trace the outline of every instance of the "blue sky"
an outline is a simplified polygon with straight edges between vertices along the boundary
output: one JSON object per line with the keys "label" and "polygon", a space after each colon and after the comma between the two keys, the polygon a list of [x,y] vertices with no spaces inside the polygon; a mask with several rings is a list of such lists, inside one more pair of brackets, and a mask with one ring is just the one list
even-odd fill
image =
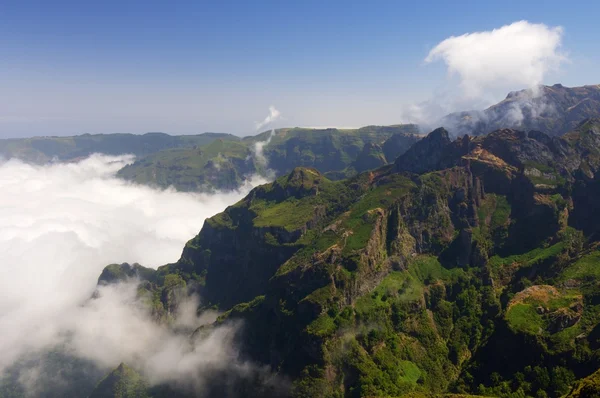
{"label": "blue sky", "polygon": [[[406,107],[429,99],[449,84],[445,62],[424,63],[429,51],[447,37],[490,30],[521,20],[563,28],[561,51],[569,58],[558,69],[544,74],[543,83],[562,83],[569,86],[600,83],[599,27],[600,2],[529,1],[523,2],[453,2],[449,7],[445,1],[393,2],[310,1],[232,2],[37,1],[0,1],[0,137],[59,134],[162,131],[177,134],[221,131],[244,135],[254,133],[255,123],[265,117],[271,104],[283,114],[279,125],[330,126],[352,126],[406,122]],[[493,94],[495,100],[503,99],[505,89]]]}

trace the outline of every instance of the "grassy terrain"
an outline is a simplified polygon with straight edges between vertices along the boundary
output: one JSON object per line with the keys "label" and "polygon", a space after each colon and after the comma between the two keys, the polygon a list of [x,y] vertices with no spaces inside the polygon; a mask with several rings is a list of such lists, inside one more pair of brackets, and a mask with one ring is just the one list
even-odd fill
{"label": "grassy terrain", "polygon": [[506,318],[510,327],[517,331],[533,334],[541,334],[547,331],[549,324],[549,314],[561,309],[566,309],[581,301],[582,297],[578,290],[559,291],[551,286],[533,286],[521,292],[512,299],[506,313]]}
{"label": "grassy terrain", "polygon": [[[253,199],[248,209],[257,215],[253,220],[253,224],[258,227],[281,227],[289,231],[294,231],[302,227],[308,222],[318,216],[317,208],[325,209],[342,200],[345,195],[345,186],[340,183],[331,181],[324,177],[315,170],[304,168],[298,168],[293,179],[286,177],[281,177],[273,183],[262,187],[261,194]],[[291,195],[283,200],[278,196],[281,192],[296,192],[301,198]]]}
{"label": "grassy terrain", "polygon": [[584,281],[594,281],[600,279],[600,251],[595,251],[582,257],[563,271],[561,275],[561,280],[565,280],[574,279]]}

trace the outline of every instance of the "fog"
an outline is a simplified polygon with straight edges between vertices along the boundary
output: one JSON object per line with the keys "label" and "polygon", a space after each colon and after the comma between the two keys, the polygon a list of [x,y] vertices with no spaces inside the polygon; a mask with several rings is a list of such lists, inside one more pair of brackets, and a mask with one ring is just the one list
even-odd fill
{"label": "fog", "polygon": [[[0,164],[0,309],[0,372],[4,371],[26,354],[37,353],[60,346],[70,355],[92,361],[100,367],[113,368],[125,362],[146,373],[152,382],[180,380],[194,373],[197,383],[202,382],[197,372],[205,368],[216,368],[235,365],[242,369],[245,364],[236,364],[231,342],[233,326],[219,329],[209,335],[206,340],[191,344],[187,335],[178,335],[152,321],[136,299],[135,282],[99,287],[94,300],[89,300],[96,288],[97,277],[108,263],[136,262],[153,268],[177,260],[186,241],[199,232],[205,218],[213,215],[242,198],[249,186],[237,192],[208,195],[183,193],[170,190],[162,191],[126,182],[113,177],[117,170],[133,159],[128,156],[111,157],[102,155],[94,155],[77,163],[34,166],[13,160]],[[202,324],[214,320],[214,313],[196,318],[197,297],[180,306],[181,315],[178,326],[192,330]],[[22,377],[31,394],[35,396],[37,370]]]}

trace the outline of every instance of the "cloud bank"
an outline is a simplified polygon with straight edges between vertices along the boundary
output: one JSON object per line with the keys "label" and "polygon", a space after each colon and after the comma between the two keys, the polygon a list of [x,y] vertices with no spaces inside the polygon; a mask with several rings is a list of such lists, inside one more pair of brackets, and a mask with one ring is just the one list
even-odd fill
{"label": "cloud bank", "polygon": [[[218,369],[235,364],[231,340],[233,333],[232,327],[218,329],[198,344],[191,344],[187,335],[177,335],[170,330],[153,322],[136,300],[136,286],[131,283],[98,287],[97,299],[89,300],[96,287],[97,278],[106,264],[118,262],[136,262],[153,267],[177,260],[185,243],[199,231],[205,218],[213,215],[241,198],[245,192],[222,193],[211,195],[192,194],[166,190],[162,191],[132,184],[115,178],[115,172],[133,159],[127,156],[115,157],[95,155],[78,163],[32,166],[13,159],[0,165],[0,314],[0,374],[25,355],[54,349],[59,346],[70,355],[90,360],[101,368],[114,368],[121,362],[125,362],[147,373],[153,382],[177,380],[194,374],[197,383],[202,368]],[[212,320],[206,317],[198,318],[195,313],[196,301],[181,305],[180,327],[193,329]],[[31,391],[35,391],[35,372],[30,372],[25,378]]]}
{"label": "cloud bank", "polygon": [[553,27],[521,20],[490,31],[474,32],[447,38],[436,45],[424,59],[425,65],[441,61],[447,67],[448,79],[445,85],[437,90],[428,101],[410,106],[403,111],[404,118],[432,128],[443,115],[461,110],[482,109],[504,98],[510,90],[530,88],[532,93],[526,100],[530,102],[532,96],[538,95],[536,88],[553,72],[558,71],[561,65],[569,60],[561,50],[563,28],[559,26]]}

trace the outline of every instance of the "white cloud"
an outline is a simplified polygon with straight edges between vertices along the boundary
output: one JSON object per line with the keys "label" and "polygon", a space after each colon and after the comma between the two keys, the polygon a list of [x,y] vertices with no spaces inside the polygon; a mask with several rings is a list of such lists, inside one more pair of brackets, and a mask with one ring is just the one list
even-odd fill
{"label": "white cloud", "polygon": [[474,32],[447,38],[436,45],[425,58],[425,64],[441,61],[447,66],[448,78],[443,85],[438,87],[428,100],[405,107],[401,111],[404,122],[418,123],[427,130],[440,126],[442,117],[452,112],[483,109],[503,99],[511,90],[531,89],[513,102],[514,110],[511,115],[498,115],[508,121],[519,122],[522,108],[526,108],[532,113],[548,110],[538,88],[552,73],[557,71],[564,62],[568,62],[567,56],[561,51],[562,27],[549,27],[543,24],[534,24],[527,21],[519,21],[490,31]]}
{"label": "white cloud", "polygon": [[519,21],[491,31],[475,32],[447,38],[435,46],[425,59],[426,63],[442,60],[446,64],[451,75],[458,75],[462,89],[467,97],[475,97],[480,95],[487,89],[513,85],[520,85],[525,87],[533,87],[542,83],[548,72],[555,70],[568,59],[560,51],[563,31],[562,27],[549,27],[543,24],[534,24],[527,21]]}
{"label": "white cloud", "polygon": [[[96,287],[96,281],[105,265],[116,262],[136,262],[153,267],[177,260],[186,241],[199,232],[204,220],[241,198],[245,192],[222,193],[213,195],[192,194],[133,185],[114,177],[114,173],[133,158],[125,156],[115,157],[95,155],[78,163],[32,166],[13,159],[0,165],[0,319],[0,373],[25,354],[43,351],[65,343],[72,355],[91,360],[103,367],[115,367],[122,361],[136,366],[147,372],[154,381],[176,380],[186,373],[197,372],[204,367],[232,366],[231,328],[219,329],[206,341],[191,346],[186,335],[181,336],[153,322],[135,301],[135,285],[100,286],[98,299],[89,300]],[[213,319],[194,315],[195,301],[181,306],[182,316],[176,327],[192,329]]]}

